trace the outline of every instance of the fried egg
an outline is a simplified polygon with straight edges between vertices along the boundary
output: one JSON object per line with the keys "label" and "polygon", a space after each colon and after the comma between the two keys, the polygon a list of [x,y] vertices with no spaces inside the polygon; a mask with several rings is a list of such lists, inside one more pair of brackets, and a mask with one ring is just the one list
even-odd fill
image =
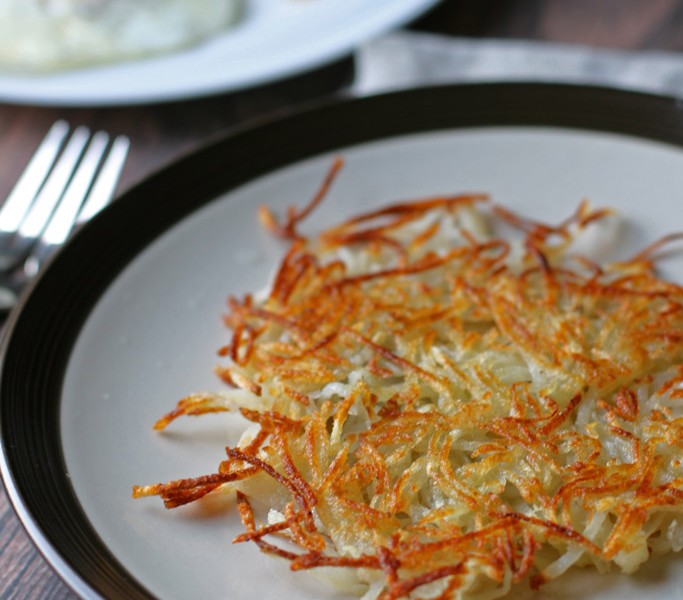
{"label": "fried egg", "polygon": [[219,33],[232,25],[239,19],[241,0],[0,0],[0,67],[6,70],[38,72],[115,62],[169,52],[196,44]]}

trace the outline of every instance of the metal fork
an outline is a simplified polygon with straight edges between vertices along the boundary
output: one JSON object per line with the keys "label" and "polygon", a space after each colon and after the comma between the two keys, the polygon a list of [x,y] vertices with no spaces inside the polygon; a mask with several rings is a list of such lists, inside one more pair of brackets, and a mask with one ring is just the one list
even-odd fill
{"label": "metal fork", "polygon": [[130,143],[126,136],[118,136],[110,144],[110,136],[102,130],[92,135],[88,127],[78,126],[69,137],[70,126],[64,121],[57,121],[50,129],[0,209],[0,317],[6,315],[16,304],[20,293],[37,274],[47,258],[66,241],[72,231],[92,217],[110,201],[126,159]]}

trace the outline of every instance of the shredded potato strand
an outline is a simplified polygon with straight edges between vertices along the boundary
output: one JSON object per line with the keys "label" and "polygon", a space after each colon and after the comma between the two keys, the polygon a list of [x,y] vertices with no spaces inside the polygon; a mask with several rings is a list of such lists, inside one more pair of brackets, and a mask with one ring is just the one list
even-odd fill
{"label": "shredded potato strand", "polygon": [[[301,234],[301,221],[320,201],[342,163],[337,160],[320,193],[301,212],[291,209],[283,226],[268,209],[260,212],[266,226],[292,243],[265,299],[231,299],[225,321],[234,334],[220,354],[227,361],[217,369],[233,391],[196,395],[184,400],[155,426],[161,430],[179,416],[237,409],[259,429],[228,450],[216,475],[134,488],[135,497],[159,494],[169,506],[179,506],[216,490],[235,490],[245,530],[234,542],[254,541],[262,551],[288,559],[294,571],[333,566],[353,570],[356,590],[375,589],[380,599],[494,597],[524,579],[536,587],[578,565],[634,571],[651,553],[680,549],[683,515],[683,288],[655,276],[652,255],[680,236],[668,236],[625,261],[603,264],[572,252],[573,244],[589,228],[599,227],[613,212],[583,204],[559,225],[543,224],[489,203],[480,194],[402,203],[356,217],[309,238]],[[270,498],[270,516],[259,517],[250,497]],[[503,223],[518,233],[500,240],[489,233]]]}

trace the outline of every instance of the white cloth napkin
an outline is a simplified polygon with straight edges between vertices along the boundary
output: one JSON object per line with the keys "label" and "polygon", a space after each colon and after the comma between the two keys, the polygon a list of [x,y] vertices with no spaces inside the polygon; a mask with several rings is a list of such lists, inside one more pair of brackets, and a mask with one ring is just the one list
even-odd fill
{"label": "white cloth napkin", "polygon": [[453,38],[429,34],[400,31],[379,38],[361,47],[356,55],[357,74],[351,92],[357,96],[426,85],[461,82],[510,81],[556,82],[601,85],[646,92],[656,93],[683,98],[683,54],[655,51],[619,51],[544,42],[490,39],[482,40]]}

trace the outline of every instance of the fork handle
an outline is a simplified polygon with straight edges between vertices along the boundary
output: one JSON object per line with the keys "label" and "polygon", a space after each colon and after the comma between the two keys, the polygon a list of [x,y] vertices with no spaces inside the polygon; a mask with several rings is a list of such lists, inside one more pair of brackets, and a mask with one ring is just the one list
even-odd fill
{"label": "fork handle", "polygon": [[34,245],[30,254],[25,260],[23,268],[23,276],[28,280],[33,279],[44,264],[60,246],[46,242],[42,239],[39,239]]}
{"label": "fork handle", "polygon": [[29,251],[31,246],[32,240],[16,236],[12,233],[0,231],[0,248],[3,248],[0,252],[0,273],[5,273],[10,271],[15,267],[25,258]]}

